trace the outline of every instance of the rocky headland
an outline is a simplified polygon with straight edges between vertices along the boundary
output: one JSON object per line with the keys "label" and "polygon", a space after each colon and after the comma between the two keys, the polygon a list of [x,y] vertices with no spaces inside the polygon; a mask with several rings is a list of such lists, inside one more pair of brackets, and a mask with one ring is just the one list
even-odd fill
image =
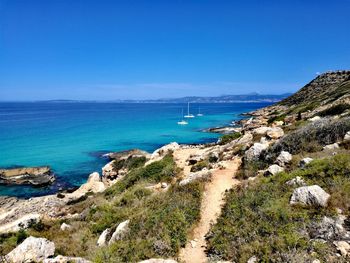
{"label": "rocky headland", "polygon": [[0,184],[11,184],[24,185],[43,186],[51,184],[55,181],[55,177],[53,173],[50,168],[51,167],[45,166],[40,167],[27,167],[8,169],[0,169]]}
{"label": "rocky headland", "polygon": [[274,262],[348,262],[350,254],[350,197],[349,193],[350,185],[350,71],[338,71],[321,74],[295,94],[274,105],[248,113],[248,117],[238,122],[239,127],[214,128],[210,131],[224,133],[216,144],[190,145],[168,144],[151,153],[135,150],[107,154],[111,161],[102,168],[101,173],[95,172],[90,175],[87,182],[73,192],[33,198],[27,200],[5,197],[0,198],[0,252],[5,260],[16,262],[42,261],[47,262]]}

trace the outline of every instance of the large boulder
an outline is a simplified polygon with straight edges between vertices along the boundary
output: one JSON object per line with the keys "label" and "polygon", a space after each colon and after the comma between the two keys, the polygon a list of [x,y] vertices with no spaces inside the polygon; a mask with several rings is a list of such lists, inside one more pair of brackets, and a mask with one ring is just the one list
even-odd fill
{"label": "large boulder", "polygon": [[282,128],[278,127],[274,127],[272,128],[268,131],[267,131],[266,135],[270,138],[273,139],[277,139],[281,138],[284,134],[284,132]]}
{"label": "large boulder", "polygon": [[258,143],[254,143],[254,145],[248,149],[245,153],[245,158],[247,161],[251,161],[258,160],[261,154],[267,149],[269,145],[267,144]]}
{"label": "large boulder", "polygon": [[292,156],[289,152],[285,151],[282,151],[278,157],[277,156],[276,162],[278,165],[283,166],[291,162],[292,158]]}
{"label": "large boulder", "polygon": [[255,135],[260,135],[265,136],[269,130],[270,131],[272,129],[271,127],[261,126],[263,127],[259,127],[252,130],[252,133]]}
{"label": "large boulder", "polygon": [[284,168],[279,166],[279,165],[274,164],[270,166],[269,166],[265,173],[263,174],[266,176],[275,175],[284,171]]}
{"label": "large boulder", "polygon": [[111,230],[112,229],[108,228],[104,230],[101,234],[98,239],[97,244],[100,247],[106,246],[108,245],[108,241],[110,238]]}
{"label": "large boulder", "polygon": [[44,260],[43,263],[91,263],[91,261],[85,259],[80,257],[71,257],[59,255],[54,258],[49,258]]}
{"label": "large boulder", "polygon": [[54,243],[44,238],[36,238],[31,236],[27,238],[19,245],[8,254],[6,255],[6,259],[10,262],[16,263],[35,262],[43,262],[47,258],[53,256],[55,251],[55,247]]}
{"label": "large boulder", "polygon": [[121,222],[117,227],[115,231],[112,235],[111,239],[109,241],[109,245],[115,242],[116,241],[123,239],[127,234],[129,231],[129,220],[128,220]]}
{"label": "large boulder", "polygon": [[330,197],[330,195],[321,188],[321,187],[317,185],[313,185],[311,186],[305,186],[297,188],[294,190],[292,196],[290,200],[290,204],[294,205],[295,204],[299,204],[309,206],[322,207],[326,207],[328,201]]}

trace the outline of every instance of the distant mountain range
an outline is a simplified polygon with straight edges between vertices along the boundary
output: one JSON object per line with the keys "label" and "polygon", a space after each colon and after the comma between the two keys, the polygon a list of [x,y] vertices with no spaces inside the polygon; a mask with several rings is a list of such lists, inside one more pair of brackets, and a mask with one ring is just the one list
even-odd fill
{"label": "distant mountain range", "polygon": [[[224,95],[212,97],[190,96],[178,98],[163,98],[159,99],[139,100],[115,100],[105,101],[103,102],[126,103],[185,103],[189,102],[194,103],[223,103],[246,102],[270,102],[272,103],[280,101],[290,96],[292,93],[288,93],[277,95],[264,95],[256,93],[249,93],[251,94],[233,95]],[[98,101],[93,101],[71,100],[52,100],[44,102],[53,103],[69,103],[90,102],[100,102]]]}

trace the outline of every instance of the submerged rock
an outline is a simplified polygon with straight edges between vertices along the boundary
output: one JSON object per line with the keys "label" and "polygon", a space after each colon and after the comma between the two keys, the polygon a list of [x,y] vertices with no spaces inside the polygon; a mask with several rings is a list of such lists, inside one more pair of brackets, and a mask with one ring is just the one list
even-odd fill
{"label": "submerged rock", "polygon": [[6,259],[10,262],[16,263],[29,262],[43,262],[47,258],[53,256],[55,251],[55,247],[54,243],[44,238],[36,238],[31,236],[27,238],[19,245],[8,254],[7,253]]}
{"label": "submerged rock", "polygon": [[290,200],[290,204],[294,205],[295,204],[299,204],[311,206],[322,207],[326,207],[328,201],[330,197],[330,195],[321,188],[321,187],[317,185],[314,185],[310,186],[306,186],[300,187],[295,189]]}
{"label": "submerged rock", "polygon": [[42,167],[28,167],[9,169],[0,169],[0,184],[9,184],[26,185],[41,186],[48,185],[55,181],[54,175],[51,170],[47,165]]}

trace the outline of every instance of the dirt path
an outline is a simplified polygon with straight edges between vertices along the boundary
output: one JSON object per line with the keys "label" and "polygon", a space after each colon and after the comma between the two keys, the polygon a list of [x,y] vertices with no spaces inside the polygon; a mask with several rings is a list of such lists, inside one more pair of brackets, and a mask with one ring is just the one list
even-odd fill
{"label": "dirt path", "polygon": [[237,158],[231,161],[227,161],[225,164],[226,169],[221,170],[217,170],[213,173],[211,182],[206,185],[203,200],[201,206],[201,218],[193,233],[192,240],[186,244],[186,247],[180,251],[180,258],[181,262],[192,263],[203,263],[208,261],[205,252],[206,245],[205,236],[209,231],[211,224],[215,224],[217,219],[220,214],[224,200],[223,199],[225,191],[231,188],[239,183],[239,181],[233,178],[240,164],[240,159]]}

